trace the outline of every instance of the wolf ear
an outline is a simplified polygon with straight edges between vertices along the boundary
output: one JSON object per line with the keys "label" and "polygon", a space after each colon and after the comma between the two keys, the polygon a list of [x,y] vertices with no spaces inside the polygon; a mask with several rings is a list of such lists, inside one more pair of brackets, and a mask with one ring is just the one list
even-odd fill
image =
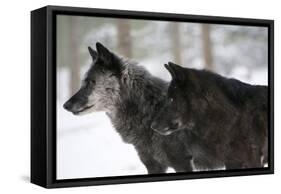
{"label": "wolf ear", "polygon": [[94,62],[96,60],[98,55],[96,51],[94,50],[89,46],[88,49],[91,56]]}
{"label": "wolf ear", "polygon": [[176,75],[172,68],[169,68],[171,67],[167,64],[164,64],[164,66],[169,72],[172,78],[174,79]]}
{"label": "wolf ear", "polygon": [[165,64],[165,68],[169,71],[172,77],[172,79],[177,80],[183,80],[185,76],[184,77],[183,69],[184,71],[183,67],[180,66],[174,63],[170,62],[169,61],[167,66],[167,64]]}
{"label": "wolf ear", "polygon": [[105,47],[100,43],[98,42],[96,43],[96,47],[98,54],[99,58],[104,62],[107,64],[110,64],[112,57],[112,53]]}

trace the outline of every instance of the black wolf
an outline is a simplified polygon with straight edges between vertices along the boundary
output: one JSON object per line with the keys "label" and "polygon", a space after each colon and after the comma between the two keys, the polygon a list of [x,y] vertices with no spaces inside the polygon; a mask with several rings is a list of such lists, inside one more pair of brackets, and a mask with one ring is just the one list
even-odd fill
{"label": "black wolf", "polygon": [[75,94],[64,104],[64,108],[76,115],[81,115],[87,113],[98,111],[105,111],[110,118],[113,125],[122,138],[124,142],[131,144],[134,146],[143,164],[146,166],[148,173],[162,173],[166,172],[167,167],[172,167],[178,172],[192,171],[192,157],[186,146],[182,143],[185,138],[185,132],[183,131],[178,134],[169,136],[163,136],[150,129],[152,121],[156,114],[160,109],[165,98],[168,85],[169,84],[151,75],[142,67],[123,59],[107,49],[101,43],[96,43],[96,51],[89,47],[89,51],[93,62],[84,79],[80,90]]}
{"label": "black wolf", "polygon": [[268,139],[267,133],[268,129],[268,88],[265,86],[255,86],[243,83],[235,79],[228,79],[209,71],[184,68],[169,61],[169,65],[165,64],[166,69],[171,73],[172,80],[169,86],[166,99],[162,109],[160,110],[151,126],[154,130],[163,135],[168,135],[184,131],[189,131],[195,135],[202,142],[209,147],[212,156],[222,161],[225,165],[226,169],[233,169],[262,167],[267,163]]}

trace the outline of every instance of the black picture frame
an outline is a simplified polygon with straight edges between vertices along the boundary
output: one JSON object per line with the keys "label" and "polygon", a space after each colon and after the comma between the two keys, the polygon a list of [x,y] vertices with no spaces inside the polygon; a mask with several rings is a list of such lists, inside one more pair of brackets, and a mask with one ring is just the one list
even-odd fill
{"label": "black picture frame", "polygon": [[[274,174],[274,74],[274,20],[269,20],[208,16],[162,13],[101,9],[87,8],[52,6],[47,6],[31,12],[31,182],[38,185],[48,188],[80,186],[113,184],[173,180],[236,176],[247,175],[270,174]],[[111,177],[56,180],[56,75],[56,16],[57,14],[122,18],[156,20],[204,23],[217,24],[225,24],[267,27],[269,36],[268,43],[268,72],[269,102],[270,111],[269,112],[269,153],[268,151],[269,162],[268,167],[257,169],[226,170],[207,171],[203,172],[161,174],[155,175],[140,175]]]}

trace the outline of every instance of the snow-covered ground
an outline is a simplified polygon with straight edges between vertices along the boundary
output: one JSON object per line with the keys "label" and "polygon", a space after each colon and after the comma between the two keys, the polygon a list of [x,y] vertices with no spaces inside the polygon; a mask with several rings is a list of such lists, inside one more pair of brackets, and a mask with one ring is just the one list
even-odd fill
{"label": "snow-covered ground", "polygon": [[139,160],[137,154],[132,145],[126,144],[123,143],[120,137],[114,130],[107,116],[103,113],[95,113],[83,116],[75,116],[70,113],[65,111],[59,103],[57,109],[58,120],[57,133],[57,178],[59,179],[76,178],[125,175],[142,174],[146,174],[146,169]]}

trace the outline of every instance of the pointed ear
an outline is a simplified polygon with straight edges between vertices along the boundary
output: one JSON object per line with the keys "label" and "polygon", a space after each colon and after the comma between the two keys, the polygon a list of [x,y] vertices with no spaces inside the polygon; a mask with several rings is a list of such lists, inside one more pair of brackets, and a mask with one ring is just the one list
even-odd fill
{"label": "pointed ear", "polygon": [[97,42],[96,44],[96,48],[98,53],[99,58],[104,62],[107,64],[109,64],[111,62],[112,54],[108,49],[101,44],[102,43]]}
{"label": "pointed ear", "polygon": [[91,56],[94,62],[96,60],[98,55],[96,51],[94,50],[89,46],[88,49]]}
{"label": "pointed ear", "polygon": [[171,75],[173,79],[178,80],[184,80],[185,76],[183,70],[184,72],[184,68],[174,63],[170,62],[169,61],[167,67],[165,66],[167,68]]}
{"label": "pointed ear", "polygon": [[164,64],[164,66],[169,72],[172,78],[173,79],[174,79],[176,75],[175,74],[175,73],[171,67],[170,69],[170,66],[166,64]]}

